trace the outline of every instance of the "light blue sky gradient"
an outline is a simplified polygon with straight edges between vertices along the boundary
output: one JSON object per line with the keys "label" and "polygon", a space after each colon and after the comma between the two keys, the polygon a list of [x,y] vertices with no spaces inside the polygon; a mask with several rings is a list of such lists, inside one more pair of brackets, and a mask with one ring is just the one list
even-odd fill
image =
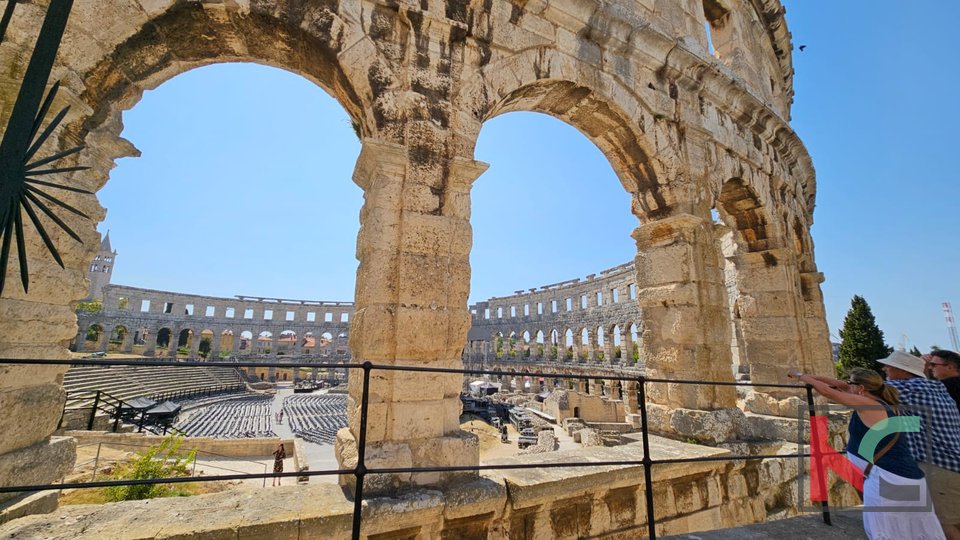
{"label": "light blue sky gradient", "polygon": [[[99,230],[110,230],[114,248],[120,252],[113,283],[217,296],[250,295],[304,299],[353,300],[356,238],[363,193],[350,179],[360,147],[343,109],[319,88],[299,76],[264,66],[232,64],[205,67],[179,76],[150,92],[124,116],[124,135],[142,151],[142,158],[121,160],[99,197],[109,212]],[[817,170],[818,197],[813,233],[818,266],[828,279],[823,285],[831,332],[837,334],[853,294],[865,296],[890,344],[896,347],[905,333],[907,347],[950,346],[940,306],[941,301],[960,301],[958,286],[957,204],[960,190],[949,156],[956,156],[958,115],[955,28],[960,4],[951,2],[833,1],[786,1],[794,46],[806,45],[804,52],[794,50],[796,96],[792,124],[808,147]],[[474,156],[492,166],[474,185],[471,301],[583,276],[631,260],[636,247],[629,235],[638,222],[629,212],[629,198],[598,148],[573,128],[543,114],[513,113],[486,122]]]}

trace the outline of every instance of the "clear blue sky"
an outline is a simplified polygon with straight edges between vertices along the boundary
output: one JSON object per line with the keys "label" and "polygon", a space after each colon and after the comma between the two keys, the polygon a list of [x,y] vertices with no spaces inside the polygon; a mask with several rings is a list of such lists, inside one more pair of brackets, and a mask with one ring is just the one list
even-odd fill
{"label": "clear blue sky", "polygon": [[[110,230],[114,248],[120,252],[113,283],[226,297],[238,294],[307,299],[353,300],[356,267],[355,244],[363,192],[350,180],[359,144],[340,105],[307,80],[270,67],[234,64],[204,67],[179,76],[150,92],[124,116],[125,136],[143,152],[142,158],[121,160],[99,198],[109,211],[100,231]],[[960,188],[948,156],[956,154],[958,115],[954,25],[960,4],[951,2],[827,1],[786,1],[794,46],[806,45],[804,52],[794,51],[796,97],[792,123],[808,147],[817,170],[818,197],[813,231],[818,267],[827,275],[824,290],[830,330],[837,334],[853,294],[865,296],[890,344],[896,346],[905,333],[907,345],[950,347],[940,307],[942,301],[960,302],[957,206]],[[493,119],[484,126],[474,157],[492,165],[473,187],[472,301],[585,275],[631,260],[636,249],[629,235],[638,222],[629,212],[629,199],[596,147],[571,127],[544,115],[515,113]]]}

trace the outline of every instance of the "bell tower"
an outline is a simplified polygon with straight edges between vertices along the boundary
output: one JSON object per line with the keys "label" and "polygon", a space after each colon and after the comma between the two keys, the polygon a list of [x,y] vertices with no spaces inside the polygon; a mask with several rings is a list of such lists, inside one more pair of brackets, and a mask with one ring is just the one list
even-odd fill
{"label": "bell tower", "polygon": [[88,270],[88,279],[90,283],[90,291],[86,301],[91,301],[95,299],[102,299],[102,288],[110,283],[112,274],[116,260],[117,252],[112,249],[108,230],[102,241],[98,252]]}

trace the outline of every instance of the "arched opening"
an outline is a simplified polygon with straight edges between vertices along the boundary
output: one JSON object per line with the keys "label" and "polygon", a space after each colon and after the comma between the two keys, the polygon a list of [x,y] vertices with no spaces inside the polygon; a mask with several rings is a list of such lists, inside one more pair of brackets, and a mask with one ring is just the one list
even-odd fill
{"label": "arched opening", "polygon": [[129,331],[124,325],[117,325],[112,330],[109,342],[108,351],[113,352],[125,352],[124,349],[125,342]]}
{"label": "arched opening", "polygon": [[173,344],[173,332],[168,328],[164,327],[157,332],[156,343],[156,351],[166,353]]}
{"label": "arched opening", "polygon": [[103,338],[104,328],[99,324],[96,323],[89,326],[86,331],[84,343],[84,351],[95,351],[99,350],[100,344]]}

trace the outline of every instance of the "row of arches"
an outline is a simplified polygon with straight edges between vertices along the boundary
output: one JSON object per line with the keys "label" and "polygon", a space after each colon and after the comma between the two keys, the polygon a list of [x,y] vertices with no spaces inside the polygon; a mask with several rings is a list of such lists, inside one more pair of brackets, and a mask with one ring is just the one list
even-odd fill
{"label": "row of arches", "polygon": [[105,352],[138,353],[147,356],[163,356],[213,359],[238,355],[308,355],[349,357],[347,342],[349,335],[346,329],[318,332],[309,331],[299,334],[293,330],[285,330],[278,332],[251,329],[243,330],[205,328],[201,330],[172,328],[165,326],[114,324],[93,322],[80,332],[75,342],[75,350],[79,352]]}
{"label": "row of arches", "polygon": [[470,341],[465,348],[464,357],[469,361],[474,362],[498,359],[528,359],[532,361],[591,361],[635,365],[639,359],[640,330],[636,322],[628,322],[543,329],[504,330],[494,332],[488,339]]}

